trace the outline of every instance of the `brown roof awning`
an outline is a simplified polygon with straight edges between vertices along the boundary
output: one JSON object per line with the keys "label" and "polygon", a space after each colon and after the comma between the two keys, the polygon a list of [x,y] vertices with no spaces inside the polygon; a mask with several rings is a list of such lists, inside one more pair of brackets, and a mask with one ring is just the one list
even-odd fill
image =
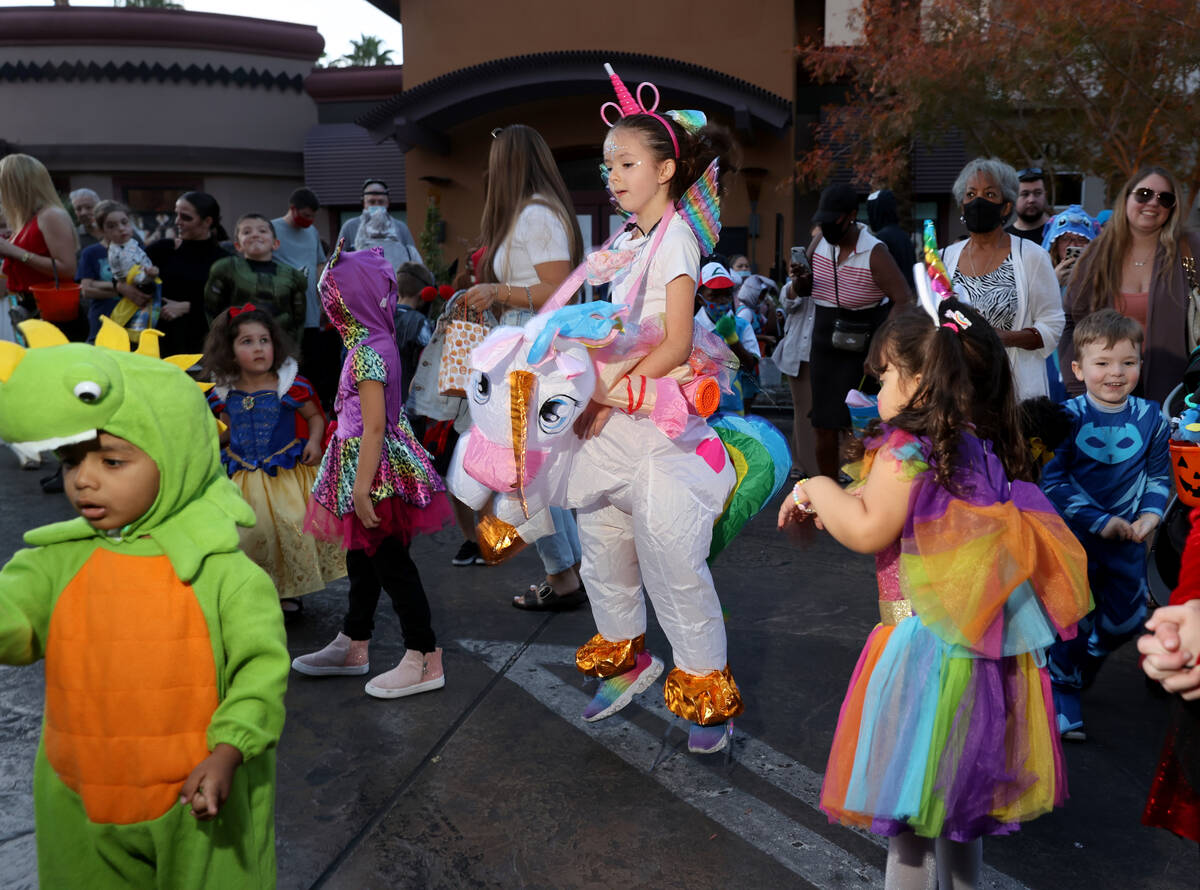
{"label": "brown roof awning", "polygon": [[306,186],[315,192],[323,205],[358,205],[361,201],[363,181],[368,178],[382,179],[389,185],[392,204],[406,203],[404,155],[392,139],[377,144],[363,128],[353,123],[316,124],[305,136],[303,155]]}

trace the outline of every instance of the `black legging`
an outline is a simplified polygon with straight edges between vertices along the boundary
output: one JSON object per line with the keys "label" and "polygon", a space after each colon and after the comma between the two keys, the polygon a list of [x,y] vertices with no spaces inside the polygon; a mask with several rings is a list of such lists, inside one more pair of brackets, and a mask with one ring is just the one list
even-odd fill
{"label": "black legging", "polygon": [[431,625],[431,612],[418,570],[409,553],[407,545],[395,538],[387,538],[371,556],[364,550],[347,550],[346,555],[347,572],[350,583],[348,608],[343,625],[343,632],[354,641],[371,639],[374,623],[374,617],[381,590],[386,591],[400,620],[405,647],[424,653],[434,652],[437,640]]}

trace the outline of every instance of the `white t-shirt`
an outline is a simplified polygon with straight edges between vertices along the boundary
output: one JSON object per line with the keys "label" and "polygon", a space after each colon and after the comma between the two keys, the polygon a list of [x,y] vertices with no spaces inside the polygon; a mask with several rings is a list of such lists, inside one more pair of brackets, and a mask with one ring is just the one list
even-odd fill
{"label": "white t-shirt", "polygon": [[532,202],[522,210],[508,236],[497,249],[492,259],[493,273],[498,281],[515,286],[532,286],[540,281],[535,268],[539,264],[556,261],[570,261],[571,257],[569,235],[560,217],[547,205]]}
{"label": "white t-shirt", "polygon": [[646,262],[646,254],[658,231],[652,230],[645,238],[636,232],[621,234],[612,246],[613,250],[632,250],[640,251],[628,271],[613,284],[611,300],[615,303],[633,302],[634,306],[629,318],[631,323],[666,312],[666,285],[681,275],[689,276],[695,282],[699,279],[700,265],[700,245],[682,217],[676,214],[671,219],[641,287],[642,298],[627,293],[637,279]]}

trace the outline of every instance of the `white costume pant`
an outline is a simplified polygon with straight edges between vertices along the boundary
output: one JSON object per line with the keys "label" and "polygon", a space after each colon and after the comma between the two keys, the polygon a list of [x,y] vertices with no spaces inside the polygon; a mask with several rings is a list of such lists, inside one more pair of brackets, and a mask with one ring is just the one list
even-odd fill
{"label": "white costume pant", "polygon": [[735,482],[735,472],[722,443],[700,418],[691,418],[688,429],[676,440],[669,439],[649,420],[614,411],[600,435],[584,443],[571,474],[567,497],[577,512],[582,555],[582,575],[600,635],[611,642],[633,639],[646,631],[646,607],[642,592],[643,584],[672,648],[675,667],[696,676],[723,670],[727,665],[726,636],[721,608],[706,561],[711,542],[712,529]]}

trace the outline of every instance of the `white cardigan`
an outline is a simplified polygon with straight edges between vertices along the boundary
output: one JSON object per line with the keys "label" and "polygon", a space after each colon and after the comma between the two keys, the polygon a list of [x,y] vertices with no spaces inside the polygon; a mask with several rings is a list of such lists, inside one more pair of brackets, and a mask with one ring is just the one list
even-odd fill
{"label": "white cardigan", "polygon": [[[1049,253],[1032,242],[1010,234],[1012,260],[1017,292],[1014,331],[1034,327],[1042,337],[1042,347],[1034,350],[1006,348],[1014,380],[1015,393],[1018,401],[1049,394],[1045,359],[1056,350],[1065,322],[1061,293]],[[966,241],[961,241],[944,248],[942,256],[948,275],[952,280]]]}

